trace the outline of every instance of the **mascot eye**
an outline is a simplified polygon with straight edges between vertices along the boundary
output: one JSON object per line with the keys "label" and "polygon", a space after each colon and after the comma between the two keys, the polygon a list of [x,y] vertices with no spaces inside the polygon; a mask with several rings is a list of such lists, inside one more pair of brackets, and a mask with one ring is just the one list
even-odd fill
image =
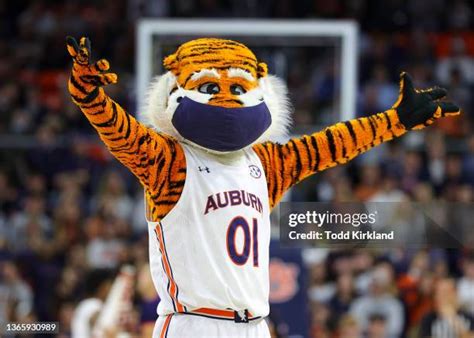
{"label": "mascot eye", "polygon": [[209,82],[204,84],[203,83],[200,87],[199,85],[198,91],[205,94],[215,94],[219,93],[220,89],[218,85],[215,83]]}
{"label": "mascot eye", "polygon": [[245,93],[246,93],[246,91],[242,86],[235,84],[230,86],[230,90],[233,95],[241,95]]}

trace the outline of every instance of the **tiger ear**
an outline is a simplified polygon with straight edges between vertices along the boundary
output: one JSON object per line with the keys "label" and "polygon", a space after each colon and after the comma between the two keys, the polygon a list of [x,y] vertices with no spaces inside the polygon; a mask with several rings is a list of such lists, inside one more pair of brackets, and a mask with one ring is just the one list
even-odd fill
{"label": "tiger ear", "polygon": [[259,62],[257,66],[257,74],[258,78],[262,78],[267,76],[268,72],[268,68],[267,64],[263,62]]}
{"label": "tiger ear", "polygon": [[176,57],[176,54],[172,54],[164,58],[163,63],[163,65],[167,71],[171,71],[172,73],[176,75],[177,74],[178,66],[178,61]]}

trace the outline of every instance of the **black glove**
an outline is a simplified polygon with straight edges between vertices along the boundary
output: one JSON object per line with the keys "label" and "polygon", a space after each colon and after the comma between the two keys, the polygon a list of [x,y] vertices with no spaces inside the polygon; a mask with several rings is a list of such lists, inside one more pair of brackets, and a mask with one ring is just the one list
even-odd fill
{"label": "black glove", "polygon": [[400,76],[400,91],[398,99],[391,109],[396,109],[399,120],[407,130],[416,129],[421,129],[433,123],[436,119],[447,116],[460,115],[460,108],[451,102],[438,101],[446,96],[447,90],[443,88],[436,87],[425,90],[419,90],[415,89],[411,78],[407,73],[403,72]]}

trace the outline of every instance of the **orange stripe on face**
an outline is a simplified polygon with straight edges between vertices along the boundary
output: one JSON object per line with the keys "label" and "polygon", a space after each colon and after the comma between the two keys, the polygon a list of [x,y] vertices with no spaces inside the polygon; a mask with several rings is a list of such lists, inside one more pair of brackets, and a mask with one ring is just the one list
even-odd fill
{"label": "orange stripe on face", "polygon": [[164,338],[166,337],[170,322],[173,315],[172,313],[170,316],[169,314],[165,320],[163,327],[160,334],[160,338]]}
{"label": "orange stripe on face", "polygon": [[257,59],[252,51],[244,45],[235,41],[222,39],[208,38],[203,38],[189,41],[181,45],[175,53],[165,58],[164,63],[165,69],[173,71],[177,76],[179,72],[180,81],[182,81],[183,72],[188,74],[203,68],[219,68],[238,67],[243,68],[252,73],[253,77],[257,77],[257,72],[258,64]]}
{"label": "orange stripe on face", "polygon": [[[187,74],[183,81],[183,79],[178,79],[178,83],[186,90],[198,90],[200,86],[209,83],[215,83],[219,88],[219,92],[212,95],[208,103],[210,105],[219,106],[229,108],[242,107],[243,105],[239,95],[233,92],[232,88],[239,87],[245,92],[255,89],[258,85],[258,80],[252,78],[252,75],[240,68],[231,68],[235,71],[229,75],[228,69],[223,69],[202,68],[193,72],[187,73],[183,70],[182,75]],[[193,79],[193,76],[202,72],[204,75],[206,71],[212,72],[218,73],[218,77],[210,76],[198,76]],[[235,74],[237,69],[243,73],[246,78]]]}
{"label": "orange stripe on face", "polygon": [[177,312],[184,312],[185,310],[183,305],[177,300],[178,289],[177,285],[173,278],[171,268],[166,252],[166,247],[165,249],[163,234],[161,230],[160,223],[155,228],[156,235],[159,243],[163,266],[164,266],[165,272],[167,276],[170,283],[169,289],[168,291],[172,300],[175,303]]}
{"label": "orange stripe on face", "polygon": [[[250,91],[258,86],[259,69],[262,67],[253,52],[243,44],[234,41],[228,40],[208,38],[204,38],[190,41],[181,45],[175,53],[165,58],[164,65],[167,70],[171,71],[176,75],[178,84],[182,87],[188,90],[195,90],[201,85],[207,82],[212,82],[218,84],[220,88],[219,94],[212,96],[217,98],[220,102],[208,103],[215,105],[229,108],[242,106],[237,93]],[[207,69],[213,73],[217,72],[220,76],[216,78],[212,76],[205,76],[197,78],[195,75]],[[244,90],[231,90],[231,86],[240,87]]]}

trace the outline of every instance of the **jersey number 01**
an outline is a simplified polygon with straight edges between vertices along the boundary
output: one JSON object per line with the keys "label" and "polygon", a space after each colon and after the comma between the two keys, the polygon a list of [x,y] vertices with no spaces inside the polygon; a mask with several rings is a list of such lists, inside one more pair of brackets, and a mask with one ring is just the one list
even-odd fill
{"label": "jersey number 01", "polygon": [[[240,216],[233,219],[228,226],[226,240],[228,254],[232,261],[237,265],[244,265],[247,261],[250,255],[250,251],[252,248],[253,258],[253,266],[258,267],[258,225],[256,217],[252,219],[252,228],[251,230],[246,219]],[[243,229],[244,237],[244,243],[242,251],[238,252],[236,245],[236,235],[239,228]]]}

